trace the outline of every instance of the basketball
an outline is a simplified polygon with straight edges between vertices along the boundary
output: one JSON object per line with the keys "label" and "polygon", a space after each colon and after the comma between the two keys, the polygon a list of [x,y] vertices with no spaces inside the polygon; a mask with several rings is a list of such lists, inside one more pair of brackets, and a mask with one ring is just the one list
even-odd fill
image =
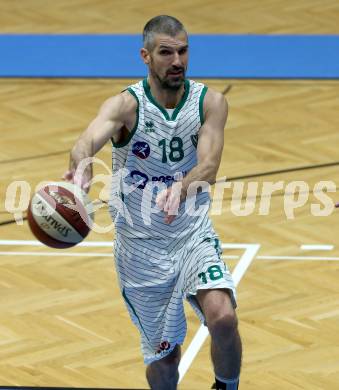
{"label": "basketball", "polygon": [[90,201],[86,193],[77,186],[73,184],[65,182],[55,182],[46,185],[33,195],[28,208],[28,224],[34,236],[41,242],[49,247],[58,248],[68,248],[74,246],[83,240],[89,233],[92,221],[91,213],[89,211]]}

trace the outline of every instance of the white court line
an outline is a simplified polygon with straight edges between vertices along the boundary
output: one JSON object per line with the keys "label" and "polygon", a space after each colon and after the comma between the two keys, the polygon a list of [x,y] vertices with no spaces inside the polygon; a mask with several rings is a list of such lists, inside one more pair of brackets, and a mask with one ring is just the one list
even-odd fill
{"label": "white court line", "polygon": [[304,244],[306,245],[301,245],[300,248],[302,250],[332,250],[334,249],[334,245],[308,245]]}
{"label": "white court line", "polygon": [[256,259],[269,260],[289,260],[296,261],[294,260],[301,261],[306,261],[304,260],[313,261],[338,261],[339,257],[330,257],[310,256],[257,256]]}
{"label": "white court line", "polygon": [[57,315],[55,317],[59,320],[64,322],[87,333],[89,334],[112,344],[112,340],[97,334],[97,333],[94,332],[89,330],[89,329],[83,327],[76,323],[61,316]]}
{"label": "white court line", "polygon": [[[238,285],[241,279],[247,270],[249,266],[254,259],[260,247],[260,244],[222,244],[222,249],[245,249],[244,253],[241,257],[234,270],[232,274],[233,279],[236,287]],[[179,367],[179,383],[183,378],[193,361],[195,357],[204,343],[209,333],[208,328],[203,325],[201,325],[187,349],[184,354],[180,362]]]}
{"label": "white court line", "polygon": [[[0,240],[0,246],[34,246],[45,247],[45,245],[39,241],[35,240]],[[80,243],[75,246],[77,247],[113,247],[113,241],[86,241]],[[331,245],[312,245],[304,244],[300,246],[300,250],[333,250],[335,246]],[[269,256],[263,257],[259,256],[256,258],[268,259],[269,257],[272,259],[292,259],[290,260],[308,259],[305,257],[303,258],[298,256],[292,257],[284,256],[286,257],[273,256]],[[245,246],[250,244],[221,244],[223,248],[226,248],[225,245],[227,245],[228,249],[240,249],[245,248]],[[240,256],[232,255],[227,256],[223,256],[223,258],[228,259],[236,259]],[[328,258],[316,257],[309,257],[310,260],[322,259],[326,259]],[[330,260],[337,260],[337,258],[330,258]]]}
{"label": "white court line", "polygon": [[[265,255],[267,256],[259,255],[261,256],[256,256],[256,260],[277,260],[298,261],[339,261],[339,257],[331,257],[311,256],[277,256]],[[236,259],[240,257],[241,256],[225,255],[221,257],[224,259]]]}
{"label": "white court line", "polygon": [[[0,251],[0,256],[34,256],[67,257],[112,257],[113,253],[75,252],[66,252],[61,250],[56,252],[44,252],[22,251]],[[256,256],[255,260],[275,260],[298,261],[339,261],[339,257],[329,257],[307,256]],[[223,259],[238,259],[240,256],[231,255],[227,256],[222,256]]]}
{"label": "white court line", "polygon": [[[39,241],[35,240],[0,240],[0,245],[5,246],[9,245],[10,246],[42,246],[46,247],[46,245],[45,245]],[[113,240],[111,241],[88,241],[82,242],[76,245],[76,247],[113,247]]]}
{"label": "white court line", "polygon": [[16,252],[10,251],[0,251],[0,257],[1,255],[8,256],[36,256],[38,257],[47,256],[54,257],[52,256],[59,257],[112,257],[113,259],[113,253],[93,253],[83,252],[85,253],[77,252],[75,253],[65,252],[61,250],[57,252],[34,252],[14,251]]}

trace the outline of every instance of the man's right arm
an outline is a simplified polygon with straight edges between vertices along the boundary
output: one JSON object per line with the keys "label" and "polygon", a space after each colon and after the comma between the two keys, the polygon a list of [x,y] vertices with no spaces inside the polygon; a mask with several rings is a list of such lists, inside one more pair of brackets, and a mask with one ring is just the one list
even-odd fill
{"label": "man's right arm", "polygon": [[132,97],[130,93],[126,91],[105,101],[100,109],[96,118],[90,123],[88,127],[80,136],[71,150],[69,169],[64,175],[64,179],[79,185],[85,190],[89,190],[89,183],[92,177],[92,167],[90,163],[87,167],[82,178],[75,176],[76,170],[81,161],[86,158],[94,156],[107,142],[111,138],[118,137],[123,126],[129,127],[129,122],[135,113],[136,109],[136,100]]}

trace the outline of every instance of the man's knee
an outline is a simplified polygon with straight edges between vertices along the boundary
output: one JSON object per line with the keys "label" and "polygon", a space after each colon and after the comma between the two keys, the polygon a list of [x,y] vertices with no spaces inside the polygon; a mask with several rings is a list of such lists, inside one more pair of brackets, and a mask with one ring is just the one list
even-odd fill
{"label": "man's knee", "polygon": [[178,368],[180,360],[180,346],[176,346],[172,352],[168,355],[163,358],[152,363],[147,367],[146,372],[146,376],[149,383],[152,389],[160,389],[164,390],[171,389],[176,389],[179,378]]}
{"label": "man's knee", "polygon": [[154,362],[149,365],[153,368],[158,369],[164,372],[164,371],[169,372],[176,372],[178,368],[180,362],[181,354],[180,346],[176,345],[172,352],[163,358]]}
{"label": "man's knee", "polygon": [[165,356],[164,358],[159,361],[162,362],[166,365],[178,367],[180,362],[181,354],[181,350],[179,345],[176,345],[169,355]]}
{"label": "man's knee", "polygon": [[219,339],[228,339],[232,338],[237,332],[238,326],[238,322],[236,314],[234,310],[227,313],[222,313],[220,314],[216,313],[213,317],[209,319],[207,325],[212,338]]}

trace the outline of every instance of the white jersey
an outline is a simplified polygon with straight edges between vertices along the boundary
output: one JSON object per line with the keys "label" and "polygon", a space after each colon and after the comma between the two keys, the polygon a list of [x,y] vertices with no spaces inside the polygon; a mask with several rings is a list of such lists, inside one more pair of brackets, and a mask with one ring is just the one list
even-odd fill
{"label": "white jersey", "polygon": [[134,96],[138,103],[136,124],[123,144],[113,144],[113,184],[109,205],[116,227],[116,238],[114,248],[115,262],[121,291],[132,320],[138,328],[141,335],[141,344],[145,363],[149,364],[171,353],[175,346],[183,343],[186,333],[186,322],[183,303],[184,297],[189,301],[203,323],[205,319],[195,297],[199,289],[230,289],[232,302],[235,308],[235,290],[231,275],[220,256],[221,250],[218,239],[212,228],[208,213],[210,201],[208,192],[201,192],[196,196],[195,208],[200,210],[194,217],[187,212],[188,199],[181,204],[178,214],[171,224],[165,224],[163,212],[155,208],[155,191],[169,186],[175,181],[189,173],[197,165],[197,149],[198,133],[203,122],[203,101],[207,89],[203,84],[185,80],[185,92],[178,106],[171,112],[160,106],[152,96],[148,83],[144,80],[129,87],[128,91]]}
{"label": "white jersey", "polygon": [[165,239],[182,238],[197,231],[206,232],[212,230],[211,224],[208,214],[210,199],[207,191],[197,193],[195,201],[195,208],[188,214],[185,202],[181,203],[177,216],[171,224],[165,224],[163,212],[156,208],[155,203],[156,193],[188,174],[197,163],[197,151],[198,133],[203,123],[203,101],[208,87],[191,80],[185,80],[185,92],[179,104],[174,110],[168,111],[158,103],[152,95],[147,78],[127,88],[137,101],[136,123],[125,142],[118,144],[113,142],[113,181],[110,204],[110,211],[115,222],[117,233],[132,238],[160,238]]}

